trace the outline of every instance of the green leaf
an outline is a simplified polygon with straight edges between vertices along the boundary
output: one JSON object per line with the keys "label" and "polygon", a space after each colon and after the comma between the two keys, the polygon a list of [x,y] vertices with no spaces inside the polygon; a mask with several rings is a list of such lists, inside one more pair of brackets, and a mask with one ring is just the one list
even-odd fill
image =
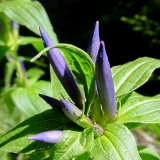
{"label": "green leaf", "polygon": [[138,148],[140,155],[142,159],[143,160],[160,160],[160,157],[156,152],[149,148],[141,146],[138,146]]}
{"label": "green leaf", "polygon": [[1,159],[7,160],[11,160],[11,158],[8,154],[8,153],[0,151],[0,155]]}
{"label": "green leaf", "polygon": [[5,46],[0,46],[0,60],[1,62],[3,58],[9,49],[9,47]]}
{"label": "green leaf", "polygon": [[132,130],[136,128],[141,126],[143,124],[139,123],[125,123],[124,125],[130,130]]}
{"label": "green leaf", "polygon": [[51,38],[54,42],[54,43],[58,43],[57,37],[55,33],[54,34],[53,29],[46,12],[41,4],[37,1],[23,1],[15,0],[13,1],[6,1],[2,3],[0,3],[0,10],[1,10],[11,19],[18,22],[20,24],[25,26],[29,29],[35,33],[39,35],[39,26],[41,26]]}
{"label": "green leaf", "polygon": [[[10,94],[11,96],[12,90],[13,92],[15,88],[13,87],[6,91],[1,94],[0,103],[0,111],[1,109],[0,116],[0,127],[1,125],[0,130],[0,135],[4,134],[7,131],[15,126],[19,123],[23,121],[26,117],[16,106],[15,108],[15,105],[12,100]],[[18,113],[20,114],[17,114]]]}
{"label": "green leaf", "polygon": [[27,73],[27,82],[29,86],[34,85],[38,80],[41,76],[45,74],[43,70],[37,67],[33,67],[28,70],[27,71],[26,75]]}
{"label": "green leaf", "polygon": [[72,102],[72,101],[68,94],[62,85],[54,71],[51,65],[50,66],[50,70],[51,82],[52,90],[52,94],[54,98],[59,99],[63,97],[63,99],[64,99],[68,100]]}
{"label": "green leaf", "polygon": [[30,160],[41,160],[49,157],[49,151],[44,151],[46,152],[38,152],[30,154],[29,153],[29,157],[32,159]]}
{"label": "green leaf", "polygon": [[[54,109],[50,109],[50,110],[45,111],[42,113],[36,115],[26,120],[1,137],[0,138],[0,150],[17,153],[25,153],[30,154],[36,152],[40,152],[51,149],[51,146],[52,148],[54,144],[51,144],[40,142],[29,140],[28,139],[29,136],[46,131],[53,130],[63,130],[68,120],[64,114],[64,113],[58,110]],[[73,127],[73,122],[72,125]]]}
{"label": "green leaf", "polygon": [[76,78],[77,82],[78,80],[79,85],[82,85],[84,89],[86,98],[87,100],[87,106],[90,106],[95,96],[95,67],[93,62],[87,53],[80,49],[72,45],[68,44],[59,44],[55,46],[54,47],[54,48],[58,48],[63,52],[68,63],[73,73]]}
{"label": "green leaf", "polygon": [[75,160],[92,160],[92,159],[89,155],[88,153],[85,153],[75,158]]}
{"label": "green leaf", "polygon": [[52,148],[52,151],[50,157],[51,160],[59,159],[60,160],[69,160],[78,156],[90,150],[92,146],[94,136],[92,128],[88,128],[83,131],[84,132],[77,131],[73,129],[74,130],[65,130],[64,132],[64,136],[62,140],[56,145]]}
{"label": "green leaf", "polygon": [[153,130],[156,135],[160,138],[160,124],[148,124],[149,127]]}
{"label": "green leaf", "polygon": [[26,37],[20,36],[17,42],[19,45],[25,45],[29,44],[33,45],[33,46],[37,51],[41,51],[44,47],[42,41],[42,39],[40,38],[30,37]]}
{"label": "green leaf", "polygon": [[[0,20],[1,24],[0,33],[0,45],[3,46],[10,46],[12,44],[13,38],[11,32],[10,28],[11,29],[10,21],[6,15],[2,12],[0,12]],[[0,3],[0,10],[1,8],[1,4],[3,3]],[[4,55],[1,55],[1,59],[3,56]]]}
{"label": "green leaf", "polygon": [[3,90],[6,90],[10,88],[11,86],[12,76],[14,72],[15,68],[15,64],[13,63],[7,62],[5,65],[5,73],[4,80],[5,86],[4,87],[5,89]]}
{"label": "green leaf", "polygon": [[[40,61],[37,60],[33,62],[38,66],[45,67],[45,68],[49,66],[48,65],[42,61]],[[30,62],[30,58],[22,56],[21,57],[20,56],[21,60],[25,62],[26,60],[26,62]],[[40,68],[39,67],[39,69],[40,69]]]}
{"label": "green leaf", "polygon": [[11,96],[11,93],[16,89],[13,87],[11,88],[10,88],[2,93],[1,95],[2,101],[2,103],[6,104],[8,110],[8,114],[12,114],[14,110],[15,105],[12,100],[10,94]]}
{"label": "green leaf", "polygon": [[113,124],[108,124],[105,129],[105,134],[102,136],[95,139],[94,142],[93,146],[90,152],[91,157],[96,160],[112,160],[110,159],[117,160],[139,160],[141,159],[138,153],[138,152],[134,138],[130,131],[123,125],[119,123],[111,123]]}
{"label": "green leaf", "polygon": [[117,121],[123,123],[135,122],[138,123],[160,123],[160,99],[158,96],[150,97],[145,97],[137,93],[133,92],[128,99],[119,110],[118,115]]}
{"label": "green leaf", "polygon": [[[63,53],[69,65],[69,66],[73,73],[80,86],[83,86],[85,93],[85,94],[87,101],[87,108],[91,104],[95,96],[95,68],[94,64],[92,60],[87,53],[80,49],[75,46],[68,44],[59,44],[54,46],[48,47],[44,49],[37,55],[33,58],[30,60],[32,61],[36,60],[38,58],[44,53],[52,48],[56,48],[60,49]],[[56,82],[52,82],[52,86],[56,86],[58,83],[58,86],[60,86],[59,82],[57,82],[58,79],[54,81]],[[62,87],[58,87],[57,91],[54,92],[59,92],[59,88],[61,88]],[[55,75],[52,73],[51,77],[55,77]],[[56,88],[53,89],[53,90],[54,91]],[[66,99],[69,97],[65,97]]]}
{"label": "green leaf", "polygon": [[160,67],[160,60],[158,60],[153,58],[145,57],[141,57],[143,58],[138,58],[138,59],[131,62],[129,62],[125,64],[113,67],[112,70],[112,74],[115,88],[116,96],[119,97],[123,96],[128,93],[135,90],[136,89],[142,85],[148,80],[152,73],[155,69]]}
{"label": "green leaf", "polygon": [[35,85],[28,88],[20,88],[20,87],[16,89],[11,93],[11,97],[16,106],[29,117],[30,116],[40,113],[45,110],[50,108],[51,107],[38,96],[39,93],[48,95],[50,96],[51,94],[50,83],[45,81],[40,81],[35,84]]}
{"label": "green leaf", "polygon": [[91,118],[92,122],[96,122],[98,124],[102,126],[104,126],[105,121],[105,117],[103,117],[104,115],[102,113],[101,109],[101,105],[99,97],[96,97],[93,102],[91,106],[90,113]]}

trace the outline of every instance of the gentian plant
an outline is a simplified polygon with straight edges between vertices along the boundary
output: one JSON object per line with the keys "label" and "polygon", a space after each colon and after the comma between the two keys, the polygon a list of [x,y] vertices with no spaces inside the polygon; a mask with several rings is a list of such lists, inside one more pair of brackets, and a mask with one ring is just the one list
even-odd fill
{"label": "gentian plant", "polygon": [[[51,65],[51,82],[53,97],[39,93],[39,96],[48,104],[52,107],[52,108],[29,118],[7,133],[0,138],[0,148],[4,150],[20,153],[39,156],[39,159],[56,160],[76,160],[80,159],[91,160],[140,160],[141,157],[137,148],[136,142],[130,130],[142,124],[147,124],[160,123],[160,96],[148,97],[142,96],[134,91],[147,81],[154,70],[160,66],[160,60],[144,57],[120,66],[116,66],[111,69],[106,51],[104,42],[99,39],[99,22],[97,21],[90,40],[88,46],[87,52],[69,44],[61,44],[55,45],[45,31],[40,26],[40,33],[45,47],[32,61],[40,57],[43,53],[47,52],[47,56]],[[45,153],[45,157],[41,157],[41,152]]]}

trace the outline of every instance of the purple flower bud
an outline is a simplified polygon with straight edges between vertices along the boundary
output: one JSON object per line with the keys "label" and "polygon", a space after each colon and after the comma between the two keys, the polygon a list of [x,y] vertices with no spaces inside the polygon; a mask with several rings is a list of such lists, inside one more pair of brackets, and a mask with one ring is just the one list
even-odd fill
{"label": "purple flower bud", "polygon": [[103,41],[101,41],[99,51],[97,56],[96,65],[96,81],[98,89],[98,94],[99,92],[100,99],[104,112],[106,115],[106,120],[109,121],[113,120],[115,117],[117,112],[116,107],[116,102],[114,86],[111,73],[110,66],[107,55],[106,56],[105,45]]}
{"label": "purple flower bud", "polygon": [[[81,107],[83,103],[83,101],[85,102],[86,100],[79,87],[75,79],[64,58],[60,52],[57,48],[52,48],[54,49],[51,49],[47,52],[48,58],[52,66],[52,67],[61,83],[73,101],[78,107]],[[49,37],[40,26],[40,31],[43,41],[45,47],[49,47],[54,45],[54,44]]]}
{"label": "purple flower bud", "polygon": [[71,103],[63,99],[60,99],[61,104],[62,108],[62,109],[68,118],[69,118],[74,121],[80,118],[80,117],[82,113],[82,111],[74,105]]}
{"label": "purple flower bud", "polygon": [[11,21],[11,24],[12,30],[18,29],[19,25],[16,21]]}
{"label": "purple flower bud", "polygon": [[60,101],[54,98],[41,94],[38,95],[41,97],[45,102],[46,100],[46,104],[47,103],[53,108],[57,107],[55,108],[61,108],[61,104]]}
{"label": "purple flower bud", "polygon": [[96,63],[96,59],[98,52],[100,44],[99,31],[99,22],[97,21],[95,25],[95,27],[89,42],[87,52],[90,56],[94,63]]}
{"label": "purple flower bud", "polygon": [[25,65],[22,59],[20,57],[19,60],[20,64],[23,74],[23,78],[26,79],[27,78]]}
{"label": "purple flower bud", "polygon": [[30,140],[34,140],[42,142],[51,143],[56,144],[57,143],[62,139],[63,131],[57,130],[52,130],[54,131],[41,132],[43,133],[36,134],[27,138]]}
{"label": "purple flower bud", "polygon": [[74,105],[71,103],[63,99],[60,99],[60,101],[62,105],[62,109],[68,118],[69,118],[80,126],[84,128],[93,126],[93,124],[91,120],[85,115],[84,114],[83,120],[81,119],[82,111]]}

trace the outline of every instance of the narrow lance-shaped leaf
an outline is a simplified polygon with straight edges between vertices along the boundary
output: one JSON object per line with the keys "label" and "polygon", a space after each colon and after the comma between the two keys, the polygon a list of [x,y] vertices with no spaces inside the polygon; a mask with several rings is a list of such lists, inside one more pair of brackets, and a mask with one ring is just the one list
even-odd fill
{"label": "narrow lance-shaped leaf", "polygon": [[59,130],[52,130],[54,131],[41,132],[43,133],[36,134],[27,138],[30,140],[34,140],[42,142],[51,143],[55,144],[59,142],[62,138],[63,134],[63,131]]}
{"label": "narrow lance-shaped leaf", "polygon": [[107,55],[106,56],[105,46],[103,41],[101,41],[99,51],[97,56],[96,65],[96,81],[98,89],[98,94],[99,92],[100,99],[104,112],[106,115],[106,120],[109,121],[113,120],[115,117],[117,112],[116,107],[116,100],[115,95],[114,86],[111,73],[110,66]]}
{"label": "narrow lance-shaped leaf", "polygon": [[[83,105],[83,101],[85,102],[86,100],[79,87],[75,79],[74,79],[73,75],[66,62],[64,58],[58,49],[54,48],[47,52],[48,58],[52,66],[52,67],[60,81],[63,86],[71,98],[79,108],[80,107]],[[43,41],[45,47],[55,46],[54,45],[54,44],[49,37],[40,26],[40,31]]]}
{"label": "narrow lance-shaped leaf", "polygon": [[89,42],[87,52],[90,56],[95,64],[96,62],[96,60],[100,44],[99,31],[99,22],[97,21],[95,25],[95,27],[92,33],[92,35]]}

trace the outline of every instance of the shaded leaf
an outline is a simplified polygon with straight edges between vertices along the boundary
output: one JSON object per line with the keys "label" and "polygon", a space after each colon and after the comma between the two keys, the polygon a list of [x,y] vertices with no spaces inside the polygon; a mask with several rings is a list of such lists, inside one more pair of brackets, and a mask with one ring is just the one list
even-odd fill
{"label": "shaded leaf", "polygon": [[33,115],[36,114],[40,113],[45,110],[50,108],[50,106],[43,101],[38,95],[40,93],[48,95],[51,95],[50,83],[45,81],[39,81],[34,85],[28,88],[20,88],[22,87],[17,88],[11,93],[11,97],[14,103],[21,111],[25,113],[28,117]]}
{"label": "shaded leaf", "polygon": [[75,160],[92,160],[92,159],[89,155],[88,153],[85,153],[75,158]]}
{"label": "shaded leaf", "polygon": [[41,51],[43,48],[43,44],[41,38],[30,37],[26,37],[20,36],[17,42],[19,45],[25,45],[29,44],[33,45],[33,46],[37,51]]}

